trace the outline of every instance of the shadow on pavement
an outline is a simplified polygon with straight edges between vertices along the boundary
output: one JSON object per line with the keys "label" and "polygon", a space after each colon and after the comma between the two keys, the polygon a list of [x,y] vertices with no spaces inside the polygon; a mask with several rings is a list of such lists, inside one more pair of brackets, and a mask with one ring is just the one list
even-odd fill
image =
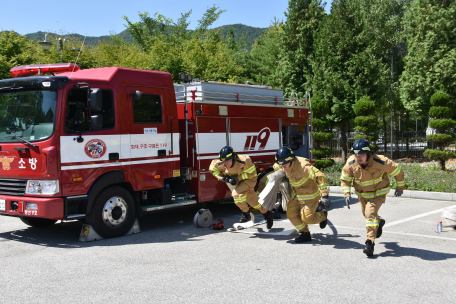
{"label": "shadow on pavement", "polygon": [[[210,228],[197,228],[193,223],[193,218],[197,211],[203,207],[200,205],[192,205],[179,208],[162,210],[154,213],[149,213],[139,218],[141,233],[121,237],[102,240],[84,243],[79,241],[79,237],[83,223],[79,221],[65,222],[60,222],[50,227],[40,228],[28,227],[24,225],[24,229],[16,230],[0,233],[0,242],[4,242],[13,241],[49,247],[65,248],[69,249],[74,248],[80,248],[98,246],[116,246],[130,244],[153,243],[161,243],[185,241],[200,241],[199,237],[207,235],[225,232],[227,227],[231,227],[241,216],[241,211],[233,204],[226,204],[222,205],[213,203],[208,205],[206,209],[210,210],[213,216],[213,224],[219,219],[223,219],[225,223],[225,230],[214,230]],[[18,218],[13,220],[21,221]]]}
{"label": "shadow on pavement", "polygon": [[422,260],[433,261],[438,261],[445,260],[453,258],[456,258],[456,254],[452,254],[434,251],[422,249],[407,247],[403,247],[399,246],[397,242],[382,242],[379,244],[384,244],[386,251],[378,254],[371,258],[375,259],[377,257],[401,257],[408,256],[421,258]]}

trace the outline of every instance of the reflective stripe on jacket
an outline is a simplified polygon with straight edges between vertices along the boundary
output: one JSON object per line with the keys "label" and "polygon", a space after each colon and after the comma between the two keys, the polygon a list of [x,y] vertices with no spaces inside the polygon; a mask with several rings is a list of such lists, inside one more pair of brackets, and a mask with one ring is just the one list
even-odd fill
{"label": "reflective stripe on jacket", "polygon": [[404,174],[400,164],[398,164],[384,156],[375,154],[370,156],[366,168],[363,168],[356,160],[355,156],[351,156],[348,160],[342,171],[340,178],[345,197],[350,195],[350,191],[352,183],[356,194],[364,198],[372,198],[387,194],[390,189],[390,181],[388,176],[396,178],[397,190],[401,191],[405,189]]}
{"label": "reflective stripe on jacket", "polygon": [[239,181],[243,181],[247,183],[251,187],[255,187],[257,179],[257,175],[256,168],[252,161],[250,157],[246,155],[238,155],[237,159],[232,161],[235,162],[232,168],[228,168],[218,159],[213,160],[211,164],[209,169],[212,173],[217,179],[221,179],[224,175],[228,175],[232,177],[238,177]]}
{"label": "reflective stripe on jacket", "polygon": [[[293,189],[293,194],[300,200],[311,200],[316,198],[320,196],[320,193],[323,196],[327,196],[328,194],[326,179],[323,173],[313,166],[308,159],[300,157],[296,157],[292,162],[289,168],[284,169],[286,175]],[[274,169],[277,170],[277,166],[274,166]]]}

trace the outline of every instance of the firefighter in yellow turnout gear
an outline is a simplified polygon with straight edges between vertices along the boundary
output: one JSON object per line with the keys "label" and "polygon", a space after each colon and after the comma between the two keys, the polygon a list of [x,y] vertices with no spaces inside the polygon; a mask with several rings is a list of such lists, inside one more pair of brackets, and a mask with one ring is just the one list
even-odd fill
{"label": "firefighter in yellow turnout gear", "polygon": [[260,210],[267,222],[267,228],[272,229],[274,213],[264,208],[259,202],[258,197],[254,189],[257,181],[257,173],[256,168],[249,156],[237,154],[232,147],[226,146],[221,149],[218,159],[213,160],[210,166],[210,169],[213,175],[220,181],[225,182],[233,186],[232,196],[236,205],[241,209],[242,213],[241,219],[238,221],[241,223],[247,222],[251,220],[250,211],[250,207]]}
{"label": "firefighter in yellow turnout gear", "polygon": [[348,209],[351,198],[351,189],[352,183],[361,205],[361,210],[366,220],[367,239],[363,251],[367,256],[373,256],[375,239],[380,237],[382,233],[382,228],[386,221],[378,216],[379,209],[386,199],[386,195],[390,189],[390,183],[388,175],[395,178],[397,186],[394,196],[401,196],[405,187],[404,174],[400,165],[383,156],[373,154],[369,142],[362,138],[354,142],[352,150],[355,155],[350,157],[344,167],[340,179]]}
{"label": "firefighter in yellow turnout gear", "polygon": [[299,237],[294,240],[298,243],[308,242],[312,239],[308,227],[309,224],[320,224],[320,228],[325,228],[327,224],[327,210],[317,211],[321,197],[322,204],[324,208],[330,208],[330,203],[325,176],[317,168],[313,167],[308,159],[300,157],[296,157],[291,149],[287,147],[281,147],[276,154],[276,163],[273,168],[276,170],[283,169],[293,189],[292,193],[292,197],[287,207],[287,217],[300,233]]}

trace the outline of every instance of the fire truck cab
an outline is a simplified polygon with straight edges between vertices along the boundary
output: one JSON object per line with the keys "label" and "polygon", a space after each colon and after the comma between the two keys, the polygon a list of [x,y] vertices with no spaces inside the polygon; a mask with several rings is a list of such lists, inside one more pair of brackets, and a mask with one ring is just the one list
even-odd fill
{"label": "fire truck cab", "polygon": [[[13,78],[0,81],[0,159],[2,163],[0,174],[0,215],[20,217],[24,223],[34,227],[52,225],[58,220],[86,219],[103,238],[122,236],[131,228],[135,219],[143,213],[190,204],[219,201],[232,197],[225,183],[219,182],[209,171],[210,162],[215,159],[223,146],[230,145],[240,154],[248,154],[255,163],[257,172],[271,170],[277,149],[283,145],[291,146],[296,155],[311,158],[311,137],[309,133],[309,108],[304,100],[284,98],[282,91],[260,86],[193,81],[187,84],[174,84],[170,73],[114,67],[81,70],[73,64],[19,67],[11,71]],[[39,72],[64,72],[55,76],[20,77],[35,73]]]}

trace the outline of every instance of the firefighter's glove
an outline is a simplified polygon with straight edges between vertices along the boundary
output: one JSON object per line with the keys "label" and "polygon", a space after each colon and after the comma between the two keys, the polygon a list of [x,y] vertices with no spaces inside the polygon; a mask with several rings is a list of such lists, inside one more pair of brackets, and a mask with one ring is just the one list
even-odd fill
{"label": "firefighter's glove", "polygon": [[403,194],[403,191],[395,190],[394,196],[399,197]]}
{"label": "firefighter's glove", "polygon": [[330,196],[323,196],[321,199],[322,203],[323,203],[325,208],[327,209],[331,207],[331,203],[329,197]]}
{"label": "firefighter's glove", "polygon": [[226,183],[229,183],[230,177],[229,176],[225,176],[220,179],[218,180]]}
{"label": "firefighter's glove", "polygon": [[351,196],[347,196],[346,198],[345,196],[345,201],[348,208],[349,210],[350,208]]}
{"label": "firefighter's glove", "polygon": [[230,177],[228,182],[232,185],[233,185],[233,186],[237,184],[237,177],[235,178]]}

